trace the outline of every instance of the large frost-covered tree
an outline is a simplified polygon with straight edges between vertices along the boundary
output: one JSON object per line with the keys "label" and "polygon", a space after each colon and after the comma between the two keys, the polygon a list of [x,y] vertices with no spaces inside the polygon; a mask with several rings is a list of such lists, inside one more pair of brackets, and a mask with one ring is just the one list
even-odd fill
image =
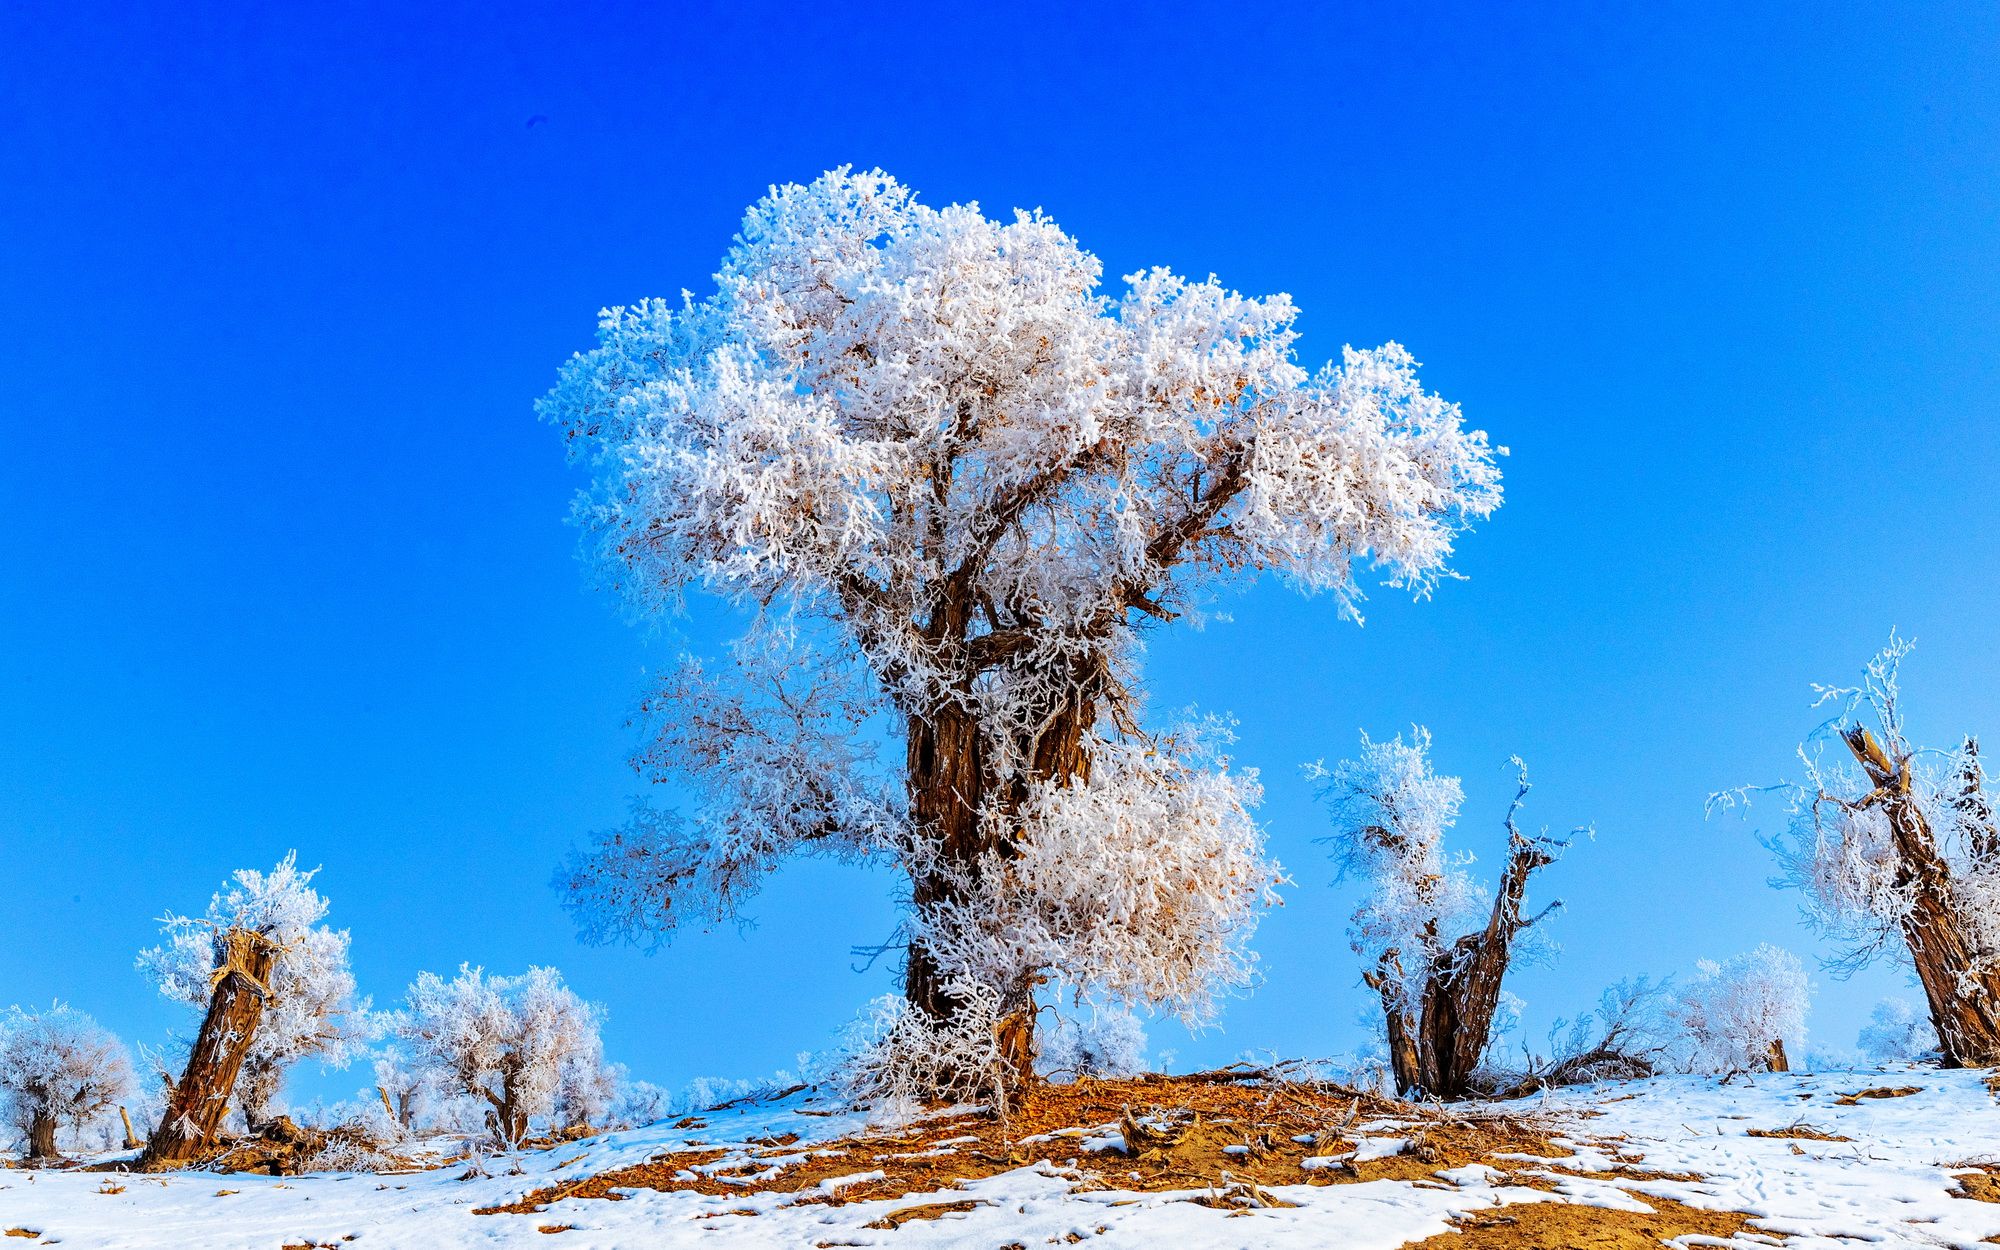
{"label": "large frost-covered tree", "polygon": [[[1946,751],[1918,748],[1906,737],[1897,677],[1911,644],[1894,637],[1868,665],[1859,688],[1820,688],[1822,701],[1840,699],[1842,711],[1799,750],[1808,776],[1794,789],[1789,829],[1771,844],[1783,867],[1783,882],[1804,892],[1807,916],[1824,932],[1850,944],[1840,968],[1856,968],[1889,951],[1907,957],[1923,987],[1946,1067],[2000,1065],[2000,841],[1974,738]],[[1824,757],[1828,739],[1837,739],[1849,761]]]}
{"label": "large frost-covered tree", "polygon": [[1462,1097],[1488,1045],[1505,975],[1516,955],[1518,936],[1561,902],[1532,917],[1523,914],[1529,876],[1553,861],[1563,843],[1521,834],[1513,819],[1529,789],[1524,771],[1506,821],[1510,856],[1490,908],[1483,890],[1464,869],[1470,855],[1449,856],[1443,844],[1464,796],[1460,780],[1436,773],[1429,760],[1430,734],[1418,726],[1409,740],[1374,741],[1363,735],[1360,759],[1339,762],[1332,770],[1309,764],[1336,828],[1330,839],[1342,878],[1364,881],[1368,890],[1347,931],[1354,950],[1364,961],[1363,981],[1380,997],[1391,1064],[1399,1092]]}
{"label": "large frost-covered tree", "polygon": [[440,1090],[488,1104],[488,1124],[503,1143],[516,1144],[527,1135],[530,1117],[562,1110],[573,1120],[601,1113],[608,1096],[599,1031],[602,1009],[576,995],[553,969],[536,967],[517,977],[486,977],[481,969],[464,966],[451,982],[425,971],[408,991],[405,1008],[392,1023],[413,1067],[429,1076]]}
{"label": "large frost-covered tree", "polygon": [[56,1130],[65,1123],[77,1131],[107,1111],[132,1090],[133,1080],[129,1058],[122,1043],[85,1013],[59,1003],[44,1009],[9,1008],[0,1018],[0,1097],[9,1121],[25,1138],[24,1157],[41,1160],[57,1156]]}
{"label": "large frost-covered tree", "polygon": [[365,1004],[353,1003],[355,983],[348,964],[350,933],[320,924],[330,905],[310,884],[317,870],[300,871],[290,854],[268,873],[239,869],[212,898],[204,917],[168,915],[162,923],[168,942],[140,953],[138,963],[164,996],[203,1011],[201,1031],[191,1045],[163,1142],[188,1129],[200,1143],[209,1140],[220,1121],[224,1100],[233,1097],[253,1132],[270,1116],[288,1070],[307,1058],[342,1067],[356,1055],[364,1039]]}
{"label": "large frost-covered tree", "polygon": [[[560,879],[586,938],[656,940],[679,924],[726,918],[789,855],[889,856],[909,878],[905,996],[936,1025],[995,1035],[1011,1072],[1030,1072],[1035,988],[1049,978],[1203,1019],[1215,994],[1247,977],[1245,939],[1276,878],[1247,810],[1257,798],[1254,776],[1228,770],[1216,726],[1147,727],[1136,691],[1140,627],[1184,618],[1220,586],[1270,570],[1353,611],[1359,564],[1420,595],[1445,575],[1454,533],[1499,504],[1495,450],[1418,381],[1410,354],[1393,343],[1310,373],[1294,361],[1293,305],[1154,270],[1132,275],[1117,300],[1099,292],[1100,263],[1039,212],[991,221],[974,204],[931,209],[885,174],[839,172],[774,190],[750,210],[707,298],[607,309],[595,351],[573,358],[540,408],[598,473],[578,507],[603,577],[641,616],[672,617],[697,589],[743,611],[747,626],[721,663],[686,659],[648,702],[653,737],[636,761],[650,779],[682,782],[700,799],[691,821],[647,809],[570,861]],[[898,760],[873,753],[885,729],[903,741]]]}

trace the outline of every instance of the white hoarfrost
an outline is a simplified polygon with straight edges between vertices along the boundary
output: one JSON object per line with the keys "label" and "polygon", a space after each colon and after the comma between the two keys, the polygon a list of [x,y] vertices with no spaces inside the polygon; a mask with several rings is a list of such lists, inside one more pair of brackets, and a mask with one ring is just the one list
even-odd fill
{"label": "white hoarfrost", "polygon": [[1088,1014],[1061,1014],[1046,1035],[1037,1067],[1044,1075],[1060,1080],[1090,1077],[1118,1079],[1138,1076],[1148,1071],[1146,1031],[1137,1017],[1122,1008],[1101,1006]]}
{"label": "white hoarfrost", "polygon": [[1809,999],[1813,989],[1801,961],[1791,953],[1767,943],[1721,963],[1699,960],[1696,976],[1680,988],[1669,1011],[1678,1033],[1675,1057],[1686,1071],[1717,1072],[1766,1070],[1773,1066],[1773,1045],[1780,1042],[1790,1055],[1803,1055]]}
{"label": "white hoarfrost", "polygon": [[286,1074],[293,1065],[310,1058],[332,1067],[344,1067],[359,1054],[366,1041],[366,1002],[355,1002],[355,981],[349,966],[350,932],[320,924],[330,905],[310,884],[318,870],[299,871],[293,853],[267,873],[241,869],[213,896],[204,917],[166,916],[162,924],[169,941],[140,953],[137,964],[164,996],[202,1012],[208,1007],[216,973],[216,935],[235,928],[261,933],[278,947],[263,1011],[236,1083],[234,1101],[254,1124],[277,1114]]}
{"label": "white hoarfrost", "polygon": [[1895,1062],[1911,1062],[1936,1049],[1938,1042],[1936,1032],[1928,1019],[1904,999],[1891,997],[1880,1000],[1872,1008],[1869,1023],[1859,1030],[1857,1048],[1869,1063],[1879,1066]]}
{"label": "white hoarfrost", "polygon": [[[1975,971],[2000,968],[2000,851],[1975,739],[1948,751],[1915,746],[1906,739],[1898,683],[1899,665],[1914,647],[1910,641],[1894,638],[1868,665],[1860,688],[1819,688],[1822,703],[1841,700],[1844,710],[1799,749],[1807,782],[1791,789],[1791,820],[1786,835],[1773,843],[1786,883],[1802,891],[1808,918],[1825,933],[1850,947],[1839,964],[1853,969],[1885,953],[1899,963],[1908,959],[1902,927],[1916,903],[1921,883],[1906,869],[1884,804],[1835,731],[1854,723],[1857,713],[1873,714],[1889,756],[1907,767],[1911,799],[1925,821],[1950,872],[1949,905],[1973,951]],[[1724,804],[1744,792],[1717,797]]]}
{"label": "white hoarfrost", "polygon": [[[1121,1003],[1148,1002],[1175,1011],[1192,1026],[1212,1019],[1217,994],[1250,983],[1254,954],[1246,948],[1257,907],[1276,900],[1277,867],[1262,858],[1264,836],[1247,811],[1262,798],[1254,769],[1231,774],[1221,748],[1230,740],[1224,725],[1202,720],[1147,740],[1098,739],[1091,743],[1092,774],[1068,785],[1037,783],[1030,788],[1021,813],[1034,834],[1004,863],[997,854],[961,884],[960,898],[913,917],[907,925],[943,963],[986,985],[1007,985],[1041,970]],[[950,873],[949,865],[932,863],[931,872]]]}
{"label": "white hoarfrost", "polygon": [[78,1136],[114,1109],[117,1102],[131,1094],[134,1078],[124,1044],[83,1012],[61,1004],[35,1009],[9,1008],[0,1018],[0,1110],[23,1139],[23,1154],[33,1154],[38,1129],[45,1149],[55,1146],[54,1131],[65,1127]]}
{"label": "white hoarfrost", "polygon": [[1360,759],[1340,761],[1332,770],[1311,764],[1306,774],[1320,782],[1319,795],[1329,810],[1336,833],[1329,839],[1341,880],[1358,879],[1368,889],[1347,930],[1351,945],[1369,973],[1387,983],[1384,999],[1412,1017],[1419,1010],[1431,974],[1462,933],[1482,921],[1489,898],[1465,869],[1470,854],[1448,855],[1444,845],[1445,832],[1455,824],[1464,793],[1458,778],[1436,774],[1429,760],[1430,731],[1415,726],[1406,744],[1401,735],[1382,743],[1363,735]]}
{"label": "white hoarfrost", "polygon": [[527,1134],[530,1117],[549,1117],[561,1110],[571,1116],[602,1115],[610,1096],[598,1031],[603,1009],[576,996],[552,968],[532,968],[518,977],[486,977],[481,969],[465,966],[451,982],[425,971],[409,990],[404,1007],[391,1024],[412,1066],[430,1075],[440,1089],[487,1104],[489,1129],[502,1141],[515,1144]]}
{"label": "white hoarfrost", "polygon": [[[1445,576],[1455,533],[1499,504],[1495,449],[1417,381],[1414,360],[1394,343],[1309,374],[1293,360],[1293,307],[1284,295],[1256,299],[1157,269],[1129,276],[1121,299],[1099,293],[1100,263],[1040,213],[993,221],[972,204],[931,209],[886,174],[840,171],[773,191],[750,210],[709,296],[606,310],[596,351],[574,357],[541,407],[597,475],[577,509],[604,581],[646,618],[680,614],[690,589],[713,594],[748,621],[723,663],[687,658],[663,679],[646,709],[652,739],[635,761],[649,780],[678,782],[699,800],[688,820],[640,805],[629,824],[571,857],[558,878],[584,938],[657,942],[680,924],[724,920],[789,855],[886,856],[911,878],[913,975],[992,990],[992,1010],[1017,1021],[1044,977],[1117,998],[1154,1000],[1195,1020],[1246,974],[1245,939],[1277,876],[1245,811],[1257,798],[1254,776],[1228,773],[1208,730],[1147,730],[1136,689],[1141,625],[1185,617],[1221,586],[1271,570],[1354,611],[1359,564],[1420,595]],[[954,1026],[972,1027],[984,997],[952,991]]]}

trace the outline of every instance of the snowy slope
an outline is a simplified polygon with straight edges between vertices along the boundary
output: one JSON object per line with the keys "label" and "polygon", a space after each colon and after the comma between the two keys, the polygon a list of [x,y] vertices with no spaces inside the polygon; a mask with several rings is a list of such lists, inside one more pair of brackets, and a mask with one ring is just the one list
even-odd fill
{"label": "snowy slope", "polygon": [[[631,1190],[626,1201],[566,1199],[532,1215],[471,1213],[562,1181],[649,1159],[696,1136],[661,1127],[593,1139],[524,1157],[522,1172],[461,1181],[462,1165],[409,1175],[284,1178],[183,1173],[159,1177],[50,1171],[0,1173],[0,1226],[41,1233],[10,1245],[268,1250],[311,1243],[382,1250],[520,1244],[576,1250],[622,1247],[765,1246],[1037,1247],[1076,1236],[1107,1247],[1386,1249],[1450,1230],[1449,1216],[1511,1203],[1559,1201],[1639,1211],[1653,1194],[1705,1209],[1750,1212],[1756,1239],[1679,1238],[1674,1245],[1832,1247],[1971,1246],[2000,1233],[2000,1205],[1951,1197],[1952,1165],[2000,1153],[2000,1108],[1975,1073],[1922,1071],[1764,1077],[1722,1085],[1714,1078],[1685,1077],[1561,1092],[1541,1104],[1574,1124],[1571,1158],[1497,1157],[1517,1182],[1553,1177],[1557,1193],[1510,1183],[1495,1167],[1461,1166],[1428,1183],[1384,1180],[1340,1185],[1271,1187],[1268,1192],[1298,1207],[1231,1213],[1188,1203],[1191,1193],[1072,1192],[1071,1176],[1048,1164],[1026,1167],[935,1194],[835,1206],[799,1203],[800,1194],[705,1195]],[[797,1132],[801,1150],[860,1128],[858,1117],[801,1116],[797,1103],[712,1115],[697,1135],[709,1144]],[[892,1228],[867,1228],[890,1212],[928,1202],[968,1202],[978,1207]],[[1852,1144],[1745,1136],[1745,1129],[1780,1129],[1803,1118],[1823,1132],[1857,1138]],[[1884,1084],[1922,1086],[1918,1095],[1835,1106],[1837,1095]],[[1622,1164],[1628,1169],[1614,1181],[1578,1176]],[[1648,1173],[1699,1173],[1699,1180],[1667,1180]],[[574,1225],[551,1243],[539,1228]],[[1115,1176],[1115,1154],[1097,1166]]]}

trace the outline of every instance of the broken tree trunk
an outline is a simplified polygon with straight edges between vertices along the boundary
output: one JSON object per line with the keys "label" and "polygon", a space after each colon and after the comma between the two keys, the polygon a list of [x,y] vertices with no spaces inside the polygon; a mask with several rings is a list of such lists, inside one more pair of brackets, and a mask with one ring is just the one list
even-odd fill
{"label": "broken tree trunk", "polygon": [[1509,861],[1484,931],[1463,936],[1439,957],[1426,986],[1416,1040],[1419,1075],[1415,1087],[1441,1098],[1460,1098],[1468,1092],[1470,1079],[1488,1043],[1492,1021],[1517,934],[1534,921],[1521,915],[1529,874],[1551,863],[1555,858],[1542,843],[1511,832]]}
{"label": "broken tree trunk", "polygon": [[1876,789],[1866,802],[1881,807],[1897,851],[1896,886],[1909,891],[1912,902],[1900,925],[1940,1039],[1944,1067],[2000,1065],[2000,976],[1983,967],[1959,919],[1951,872],[1912,788],[1908,756],[1892,757],[1867,727],[1856,724],[1841,730],[1842,737]]}
{"label": "broken tree trunk", "polygon": [[124,1148],[133,1149],[142,1147],[145,1143],[136,1136],[127,1108],[121,1104],[119,1111],[124,1130]]}
{"label": "broken tree trunk", "polygon": [[181,1078],[174,1086],[157,1128],[136,1164],[142,1171],[175,1167],[196,1160],[213,1145],[238,1075],[261,1018],[268,993],[268,979],[280,950],[264,933],[231,928],[214,935],[216,964],[210,1003]]}
{"label": "broken tree trunk", "polygon": [[1786,1072],[1790,1071],[1787,1053],[1782,1039],[1773,1039],[1770,1043],[1767,1056],[1768,1070],[1774,1072]]}

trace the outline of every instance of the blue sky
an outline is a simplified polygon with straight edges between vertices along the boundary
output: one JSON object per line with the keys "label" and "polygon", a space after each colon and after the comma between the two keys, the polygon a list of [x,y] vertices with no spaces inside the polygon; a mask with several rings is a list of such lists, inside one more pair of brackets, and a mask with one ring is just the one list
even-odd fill
{"label": "blue sky", "polygon": [[[134,1041],[156,1043],[175,1018],[130,968],[161,911],[197,909],[227,871],[299,850],[351,931],[363,990],[392,1002],[419,970],[552,964],[610,1009],[609,1050],[653,1080],[761,1074],[790,1061],[889,984],[886,965],[857,975],[847,950],[890,931],[889,875],[802,864],[755,903],[755,929],[686,937],[658,956],[577,947],[546,881],[569,841],[615,822],[633,789],[624,719],[660,651],[584,585],[564,511],[581,478],[528,409],[607,303],[706,288],[743,208],[769,185],[846,163],[887,168],[930,201],[1045,208],[1118,274],[1155,264],[1297,299],[1307,361],[1395,338],[1510,456],[1505,508],[1462,543],[1459,581],[1419,605],[1378,592],[1363,629],[1269,584],[1233,603],[1234,622],[1153,642],[1155,705],[1229,711],[1241,719],[1240,763],[1264,770],[1271,846],[1297,879],[1259,939],[1267,982],[1200,1039],[1154,1028],[1186,1065],[1254,1048],[1315,1055],[1353,1044],[1361,996],[1302,763],[1421,721],[1470,792],[1462,835],[1493,872],[1514,752],[1535,771],[1529,821],[1599,830],[1544,876],[1561,960],[1515,978],[1535,1034],[1624,974],[1672,972],[1767,941],[1822,955],[1750,832],[1777,820],[1704,821],[1707,792],[1787,775],[1817,681],[1849,680],[1894,625],[1920,641],[1906,675],[1918,738],[2000,731],[1995,385],[2000,17],[1972,4],[1016,6],[89,4],[0,9],[0,888],[11,902],[0,1002],[69,999]],[[1815,1035],[1842,1046],[1898,974],[1821,981]],[[337,1094],[359,1073],[302,1082]]]}

